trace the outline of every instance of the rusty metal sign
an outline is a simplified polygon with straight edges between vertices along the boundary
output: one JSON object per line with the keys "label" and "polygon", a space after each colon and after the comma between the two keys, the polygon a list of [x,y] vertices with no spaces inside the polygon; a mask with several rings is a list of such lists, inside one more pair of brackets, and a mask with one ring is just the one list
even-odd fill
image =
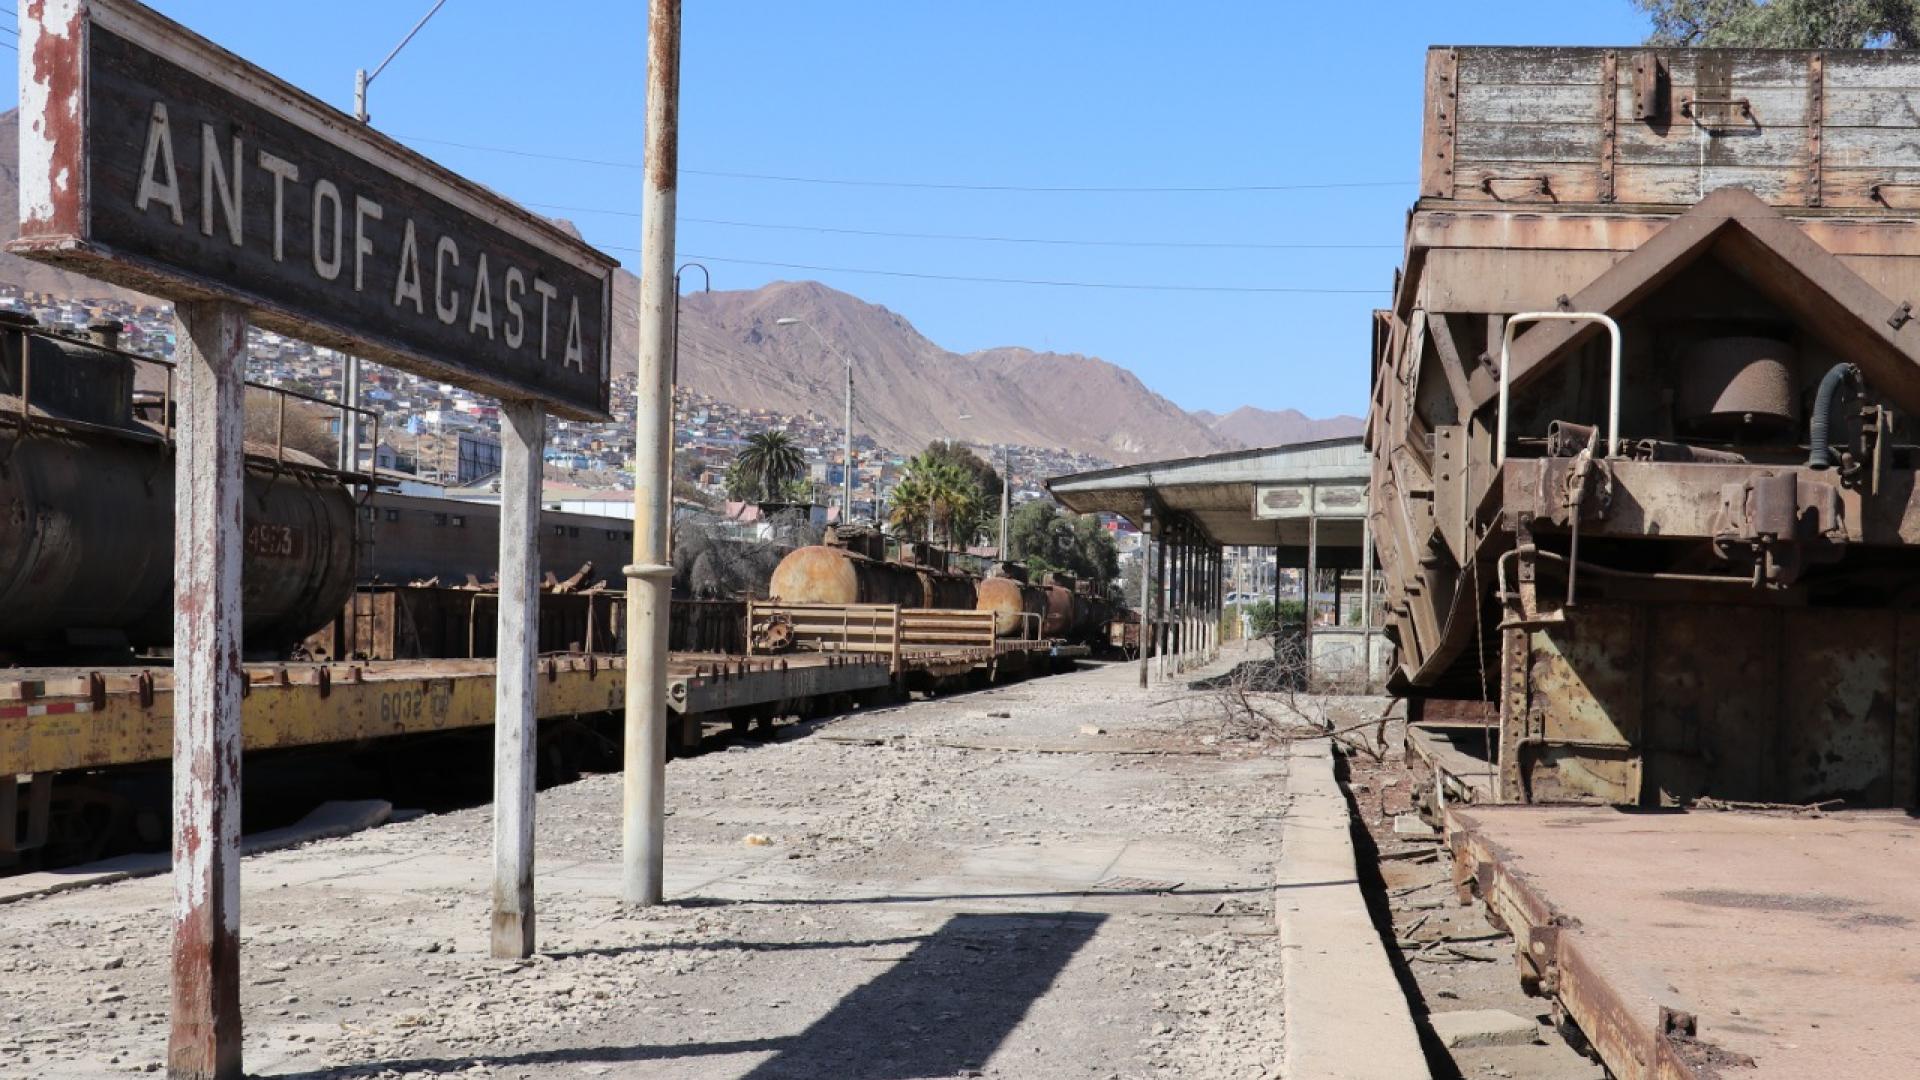
{"label": "rusty metal sign", "polygon": [[258,325],[505,398],[540,401],[556,414],[587,420],[608,416],[613,260],[548,221],[447,170],[131,0],[29,0],[21,19],[20,234],[9,251],[178,301],[224,299],[245,305]]}

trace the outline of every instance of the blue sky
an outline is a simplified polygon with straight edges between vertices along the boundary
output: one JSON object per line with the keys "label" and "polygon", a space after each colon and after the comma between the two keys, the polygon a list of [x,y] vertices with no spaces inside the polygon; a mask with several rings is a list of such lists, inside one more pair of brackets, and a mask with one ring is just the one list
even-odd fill
{"label": "blue sky", "polygon": [[[793,3],[689,0],[684,17],[679,251],[708,258],[715,288],[752,288],[777,279],[813,278],[898,311],[940,346],[962,351],[1007,344],[1097,355],[1123,365],[1184,408],[1295,407],[1315,416],[1365,410],[1369,310],[1384,302],[1415,187],[1424,49],[1431,44],[1629,44],[1643,38],[1647,23],[1628,0],[1344,3],[845,2]],[[632,266],[638,261],[640,171],[461,148],[456,143],[618,163],[641,161],[645,3],[452,0],[371,88],[372,123],[464,174],[580,224],[587,237]],[[159,0],[158,10],[322,98],[350,110],[353,69],[377,64],[431,0]],[[1257,192],[1114,193],[974,191],[775,182],[693,174],[693,170],[843,179],[1044,187],[1387,184]],[[781,268],[751,262],[978,277],[1342,292],[1179,292],[1008,285]],[[1063,245],[885,237],[726,225],[713,222],[1074,241],[1363,245],[1242,249]]]}

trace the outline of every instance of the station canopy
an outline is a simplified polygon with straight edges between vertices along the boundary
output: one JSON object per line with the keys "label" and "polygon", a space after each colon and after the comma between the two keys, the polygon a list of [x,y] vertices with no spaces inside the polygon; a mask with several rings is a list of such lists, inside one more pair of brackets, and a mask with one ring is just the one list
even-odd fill
{"label": "station canopy", "polygon": [[1357,569],[1364,538],[1364,520],[1370,463],[1361,437],[1353,436],[1140,464],[1057,477],[1047,482],[1048,491],[1065,507],[1077,513],[1105,512],[1120,515],[1139,528],[1150,504],[1162,522],[1177,514],[1191,518],[1217,544],[1276,547],[1295,565],[1304,565],[1311,521],[1316,531],[1322,566],[1337,567],[1349,561]]}

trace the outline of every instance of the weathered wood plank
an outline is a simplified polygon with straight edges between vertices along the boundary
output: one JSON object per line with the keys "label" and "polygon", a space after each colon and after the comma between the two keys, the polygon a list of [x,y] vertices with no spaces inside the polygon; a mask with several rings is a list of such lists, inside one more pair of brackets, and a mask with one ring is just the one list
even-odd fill
{"label": "weathered wood plank", "polygon": [[240,940],[241,702],[243,415],[247,320],[241,308],[218,301],[176,305],[176,361],[179,373],[175,507],[174,712],[172,794],[173,927],[169,1071],[173,1076],[222,1078],[242,1076]]}
{"label": "weathered wood plank", "polygon": [[1883,50],[1827,52],[1825,81],[1829,90],[1843,88],[1886,88],[1909,89],[1920,87],[1920,58],[1911,52]]}
{"label": "weathered wood plank", "polygon": [[1498,161],[1523,162],[1584,162],[1598,164],[1601,134],[1597,123],[1494,124],[1463,122],[1457,127],[1455,157],[1459,163]]}
{"label": "weathered wood plank", "polygon": [[[1735,89],[1738,95],[1763,88],[1782,87],[1805,88],[1809,83],[1808,60],[1812,52],[1805,50],[1729,49],[1662,51],[1668,60],[1672,86],[1702,86]],[[1672,99],[1677,106],[1680,96],[1676,93]]]}
{"label": "weathered wood plank", "polygon": [[1713,166],[1702,169],[1696,166],[1672,165],[1622,164],[1616,174],[1616,192],[1618,202],[1679,205],[1689,205],[1720,187],[1747,187],[1763,200],[1773,204],[1803,204],[1809,180],[1803,171]]}
{"label": "weathered wood plank", "polygon": [[[1460,84],[1600,84],[1604,48],[1459,47]],[[1805,50],[1729,49],[1703,50],[1662,48],[1659,52],[1667,60],[1672,84],[1745,87],[1805,87],[1808,83],[1807,61],[1812,52]]]}
{"label": "weathered wood plank", "polygon": [[[1703,121],[1712,124],[1731,118],[1740,125],[1756,123],[1763,128],[1804,127],[1808,120],[1808,90],[1804,87],[1785,87],[1779,88],[1736,86],[1729,90],[1704,91],[1696,85],[1674,83],[1670,89],[1671,115],[1659,126],[1676,132],[1693,127],[1691,119],[1681,111],[1682,103],[1712,100],[1743,99],[1748,102],[1751,120],[1737,109],[1722,105],[1704,104],[1695,106]],[[1615,93],[1615,114],[1623,131],[1630,124],[1644,128],[1653,127],[1647,121],[1633,120],[1633,98],[1631,86],[1622,86]]]}
{"label": "weathered wood plank", "polygon": [[1827,95],[1826,123],[1836,126],[1859,127],[1920,128],[1920,85],[1904,88],[1831,88]]}
{"label": "weathered wood plank", "polygon": [[1594,203],[1600,201],[1601,182],[1597,163],[1563,162],[1543,163],[1465,164],[1456,169],[1454,199],[1508,203]]}
{"label": "weathered wood plank", "polygon": [[1907,211],[1920,210],[1920,162],[1911,167],[1861,168],[1827,168],[1823,180],[1823,198],[1826,205],[1837,207],[1868,207]]}
{"label": "weathered wood plank", "polygon": [[1826,128],[1824,135],[1824,151],[1827,167],[1836,169],[1877,167],[1892,168],[1910,167],[1920,163],[1920,129],[1905,129],[1882,127],[1854,127],[1833,125]]}
{"label": "weathered wood plank", "polygon": [[[106,4],[80,7],[85,48],[69,60],[84,71],[82,131],[54,141],[38,123],[22,125],[33,146],[26,161],[87,193],[83,232],[24,234],[15,245],[27,255],[175,299],[223,298],[248,307],[250,322],[494,395],[541,398],[576,419],[604,418],[608,410],[612,262],[546,221],[448,173],[190,34],[145,11]],[[134,22],[132,30],[106,28],[107,16]]]}
{"label": "weathered wood plank", "polygon": [[1458,112],[1461,120],[1476,123],[1535,123],[1600,122],[1599,96],[1592,85],[1579,84],[1557,85],[1527,84],[1474,84],[1460,87]]}
{"label": "weathered wood plank", "polygon": [[1601,83],[1602,50],[1587,48],[1486,47],[1465,47],[1458,49],[1459,77],[1462,86],[1489,84],[1526,85],[1554,85],[1583,84],[1596,86]]}
{"label": "weathered wood plank", "polygon": [[503,453],[500,533],[500,586],[498,607],[494,785],[494,878],[490,949],[496,959],[523,959],[533,954],[536,937],[534,883],[538,684],[536,674],[540,597],[538,557],[543,453],[547,418],[537,402],[504,402],[501,410]]}
{"label": "weathered wood plank", "polygon": [[1455,136],[1457,117],[1456,94],[1457,89],[1454,53],[1446,49],[1433,49],[1428,52],[1424,109],[1421,176],[1423,196],[1442,197],[1452,191],[1455,163]]}
{"label": "weathered wood plank", "polygon": [[1617,137],[1617,152],[1619,164],[1644,164],[1697,165],[1703,158],[1709,166],[1748,168],[1780,167],[1798,172],[1806,168],[1809,158],[1807,129],[1798,127],[1780,128],[1741,128],[1713,129],[1706,133],[1692,127],[1675,125],[1662,135],[1643,124],[1622,124]]}

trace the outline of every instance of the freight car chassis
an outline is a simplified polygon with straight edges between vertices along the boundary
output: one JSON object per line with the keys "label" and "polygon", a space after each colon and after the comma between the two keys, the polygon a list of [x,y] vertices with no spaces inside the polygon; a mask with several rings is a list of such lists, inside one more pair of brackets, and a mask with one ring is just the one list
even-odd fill
{"label": "freight car chassis", "polygon": [[750,655],[885,656],[894,674],[912,689],[927,688],[958,678],[979,675],[990,680],[1027,673],[1044,664],[1058,667],[1091,654],[1089,647],[1040,637],[1038,616],[1026,614],[1018,637],[997,637],[994,611],[965,609],[921,609],[879,604],[795,604],[776,601],[749,601],[747,614]]}
{"label": "freight car chassis", "polygon": [[[904,691],[1043,671],[1087,654],[1087,648],[1034,639],[994,639],[991,612],[898,609],[890,606],[754,605],[753,614],[795,619],[806,640],[800,649],[778,655],[670,654],[666,699],[678,722],[676,745],[682,750],[698,749],[708,721],[728,722],[738,731],[788,715],[812,715],[859,701],[889,700]],[[47,843],[58,777],[165,762],[173,749],[173,682],[169,668],[15,669],[0,673],[0,775],[12,782],[0,783],[0,868]],[[243,746],[247,753],[360,743],[488,727],[493,722],[496,663],[486,659],[247,664],[241,709]],[[545,722],[618,713],[624,709],[625,666],[621,655],[570,653],[544,656],[538,665],[537,716]]]}
{"label": "freight car chassis", "polygon": [[[173,683],[170,669],[102,669],[18,669],[0,674],[0,778],[27,777],[27,783],[0,783],[0,867],[46,842],[56,776],[165,762],[173,750]],[[493,723],[496,664],[490,660],[429,660],[356,664],[247,664],[241,713],[243,747],[247,753],[365,742],[488,727]],[[859,695],[890,693],[895,680],[883,658],[824,656],[759,659],[700,654],[676,654],[670,658],[667,704],[680,719],[679,746],[697,748],[706,719],[769,720]],[[537,713],[542,722],[617,713],[624,708],[625,667],[619,655],[572,654],[543,657],[538,666]]]}

